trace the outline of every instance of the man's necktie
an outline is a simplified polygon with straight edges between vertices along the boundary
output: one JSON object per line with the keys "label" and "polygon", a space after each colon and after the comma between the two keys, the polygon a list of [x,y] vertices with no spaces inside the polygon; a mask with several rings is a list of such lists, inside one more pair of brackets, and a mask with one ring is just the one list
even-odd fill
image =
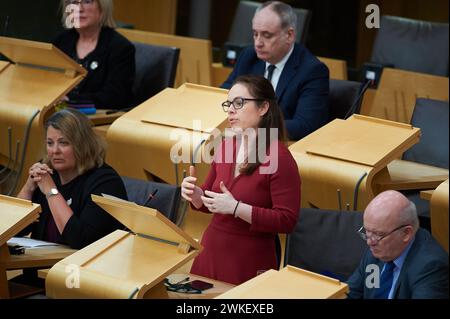
{"label": "man's necktie", "polygon": [[375,293],[375,298],[380,299],[387,299],[393,283],[393,276],[395,265],[393,261],[386,263],[383,271],[381,275],[380,284],[380,288],[377,289]]}
{"label": "man's necktie", "polygon": [[271,81],[273,74],[275,67],[276,69],[275,65],[270,64],[267,68],[268,70],[268,74],[267,78],[270,82]]}

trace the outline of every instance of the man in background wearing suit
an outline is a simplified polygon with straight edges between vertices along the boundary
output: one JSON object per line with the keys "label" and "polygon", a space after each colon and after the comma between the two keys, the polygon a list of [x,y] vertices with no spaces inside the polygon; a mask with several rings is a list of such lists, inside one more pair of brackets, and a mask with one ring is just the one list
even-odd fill
{"label": "man in background wearing suit", "polygon": [[448,288],[449,274],[448,254],[444,250],[433,238],[428,231],[420,228],[415,205],[399,192],[395,191],[385,191],[373,199],[366,208],[363,220],[364,224],[358,232],[367,243],[369,248],[364,255],[359,266],[349,279],[348,283],[350,290],[347,298],[358,299],[422,299],[449,298]]}
{"label": "man in background wearing suit", "polygon": [[296,24],[297,16],[289,5],[278,1],[270,1],[263,4],[256,12],[253,19],[253,30],[254,46],[246,48],[240,55],[234,68],[228,79],[222,84],[222,88],[230,89],[233,82],[238,76],[248,74],[256,74],[264,76],[271,81],[278,98],[278,103],[282,108],[289,137],[292,140],[298,140],[324,125],[328,119],[329,72],[327,67],[322,63],[308,50],[301,44],[295,43],[296,35]]}

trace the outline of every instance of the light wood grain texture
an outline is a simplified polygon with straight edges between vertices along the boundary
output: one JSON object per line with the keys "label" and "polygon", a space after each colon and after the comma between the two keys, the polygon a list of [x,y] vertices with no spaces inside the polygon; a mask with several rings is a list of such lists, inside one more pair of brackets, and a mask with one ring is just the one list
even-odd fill
{"label": "light wood grain texture", "polygon": [[121,29],[116,29],[131,41],[164,46],[170,46],[179,48],[180,52],[175,81],[175,88],[187,82],[191,83],[204,85],[208,86],[212,84],[211,74],[212,56],[212,50],[211,41],[207,40],[191,38],[151,32],[137,30]]}
{"label": "light wood grain texture", "polygon": [[330,79],[347,80],[347,62],[344,60],[335,59],[322,57],[316,57],[327,66],[329,70],[329,73]]}
{"label": "light wood grain texture", "polygon": [[[37,161],[43,158],[44,152],[44,137],[43,124],[45,120],[54,110],[53,105],[58,101],[83,79],[86,73],[84,69],[51,44],[17,39],[0,37],[0,52],[16,63],[3,68],[0,73],[0,164],[7,165],[9,158],[8,127],[12,129],[12,157],[14,162],[16,150],[16,141],[21,140],[20,148],[23,147],[25,136],[25,128],[35,112],[40,111],[32,123],[24,165],[24,169],[19,179],[18,188],[22,186],[26,179],[28,168]],[[15,163],[17,169],[19,163]]]}
{"label": "light wood grain texture", "polygon": [[[183,162],[178,165],[177,171],[180,181],[184,170],[188,171],[193,149],[204,139],[209,140],[218,138],[211,133],[214,128],[224,129],[227,124],[226,120],[227,114],[221,109],[221,103],[227,99],[227,90],[220,89],[190,84],[186,84],[177,89],[167,88],[145,102],[122,116],[113,123],[107,133],[108,152],[107,161],[118,171],[120,175],[143,179],[147,179],[147,174],[152,174],[171,184],[176,184],[175,165],[171,159],[171,148],[183,149],[184,153],[178,155]],[[200,183],[206,175],[210,165],[206,163],[197,163],[197,172]],[[209,143],[204,143],[199,153],[205,152]],[[186,155],[182,159],[181,155]]]}
{"label": "light wood grain texture", "polygon": [[369,89],[366,93],[363,100],[360,113],[364,115],[406,123],[410,123],[417,97],[448,101],[449,97],[449,78],[401,70],[397,69],[385,68],[383,71],[378,89]]}
{"label": "light wood grain texture", "polygon": [[29,201],[21,200],[16,198],[0,195],[0,211],[2,215],[0,223],[0,246],[6,244],[7,241],[37,219],[41,210],[40,205],[34,204]]}
{"label": "light wood grain texture", "polygon": [[[336,119],[298,142],[291,144],[289,148],[297,162],[302,180],[302,207],[314,207],[325,209],[345,210],[348,202],[350,210],[354,210],[355,188],[360,180],[360,185],[358,189],[357,210],[363,210],[371,199],[380,191],[376,182],[379,174],[383,174],[386,166],[406,150],[419,141],[420,129],[414,128],[409,125],[358,115],[354,115],[346,120]],[[339,206],[338,191],[341,195],[341,203]]]}
{"label": "light wood grain texture", "polygon": [[348,285],[337,280],[314,273],[291,266],[288,266],[279,271],[270,270],[236,287],[217,297],[216,299],[333,299],[344,298],[348,290]]}
{"label": "light wood grain texture", "polygon": [[[75,251],[66,247],[57,246],[47,247],[42,247],[31,249],[26,249],[24,255],[10,255],[6,242],[12,237],[20,232],[30,224],[36,221],[41,211],[40,205],[34,204],[28,201],[6,196],[0,195],[0,210],[2,217],[0,221],[0,298],[10,298],[25,293],[24,287],[15,286],[11,288],[8,282],[7,271],[10,270],[35,267],[49,267],[53,265],[58,261]],[[10,289],[12,288],[21,288],[19,289]]]}
{"label": "light wood grain texture", "polygon": [[[118,230],[110,234],[57,263],[48,273],[46,281],[46,294],[53,298],[165,298],[167,294],[161,285],[163,280],[176,269],[197,255],[201,248],[199,244],[156,210],[140,206],[133,203],[108,199],[93,195],[93,200],[109,213],[129,228],[131,232]],[[75,267],[79,273],[80,288],[71,290],[66,284],[68,267]],[[191,247],[189,251],[179,252],[178,244],[187,244]]]}
{"label": "light wood grain texture", "polygon": [[128,23],[133,25],[135,29],[171,34],[175,34],[176,26],[177,0],[114,0],[114,16],[117,21]]}
{"label": "light wood grain texture", "polygon": [[431,199],[430,207],[431,229],[433,235],[436,239],[448,253],[449,251],[449,181],[448,179],[437,187],[433,193]]}
{"label": "light wood grain texture", "polygon": [[388,164],[386,174],[376,179],[381,191],[390,189],[397,190],[403,190],[422,189],[435,188],[438,186],[449,177],[449,170],[424,164],[409,161],[399,160],[394,160]]}
{"label": "light wood grain texture", "polygon": [[[227,124],[226,120],[227,115],[221,108],[221,103],[227,99],[227,91],[220,89],[190,84],[186,84],[177,89],[166,89],[117,119],[109,128],[106,136],[108,147],[107,162],[117,170],[120,175],[147,180],[155,176],[170,184],[176,184],[176,174],[178,174],[178,183],[182,183],[183,171],[189,172],[190,160],[194,150],[204,138],[206,141],[199,150],[198,155],[208,154],[208,148],[213,142],[220,142],[220,137],[210,134],[212,128],[218,128],[221,132]],[[193,237],[200,239],[212,215],[197,212],[189,209],[182,227],[187,232]],[[202,184],[209,170],[209,163],[202,162],[196,164],[196,171],[198,179],[198,186]],[[171,158],[171,150],[175,145],[177,150],[182,150],[187,157],[182,158],[179,153],[179,164],[175,165]],[[200,121],[198,125],[193,122],[195,120]]]}

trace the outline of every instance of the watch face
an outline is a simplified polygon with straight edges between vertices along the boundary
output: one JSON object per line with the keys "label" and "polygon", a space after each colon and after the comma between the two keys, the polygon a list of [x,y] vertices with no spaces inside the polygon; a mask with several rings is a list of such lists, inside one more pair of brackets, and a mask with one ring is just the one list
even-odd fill
{"label": "watch face", "polygon": [[50,196],[57,195],[59,193],[57,189],[55,188],[51,188],[50,193],[49,191],[48,196]]}

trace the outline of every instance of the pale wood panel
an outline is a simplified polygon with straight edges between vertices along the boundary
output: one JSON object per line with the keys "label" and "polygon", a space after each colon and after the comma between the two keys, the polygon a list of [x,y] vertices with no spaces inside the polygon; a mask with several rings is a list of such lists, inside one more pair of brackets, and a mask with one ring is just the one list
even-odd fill
{"label": "pale wood panel", "polygon": [[449,181],[448,179],[440,185],[433,193],[431,199],[430,208],[431,226],[431,230],[433,235],[436,239],[448,253],[449,251]]}
{"label": "pale wood panel", "polygon": [[[360,182],[357,194],[357,209],[361,211],[378,192],[377,184],[378,174],[387,170],[386,166],[406,150],[418,142],[420,130],[404,124],[357,115],[354,115],[345,121],[337,119],[297,142],[290,145],[289,148],[297,162],[302,180],[302,207],[315,207],[325,209],[346,209],[346,204],[349,203],[349,209],[354,209],[353,204],[355,200],[355,188]],[[379,143],[380,140],[393,142],[391,143]],[[340,193],[341,203],[338,199]]]}
{"label": "pale wood panel", "polygon": [[[137,107],[123,115],[112,124],[107,133],[108,152],[107,160],[121,175],[143,179],[147,179],[147,173],[152,174],[171,184],[176,184],[175,165],[171,154],[172,146],[179,150],[183,150],[183,154],[179,154],[180,163],[176,166],[180,182],[184,170],[189,171],[190,160],[193,150],[203,139],[207,141],[200,150],[199,154],[203,154],[210,142],[215,141],[217,137],[209,133],[211,129],[217,128],[222,131],[227,124],[227,114],[222,110],[220,105],[227,97],[227,90],[187,84],[175,89],[167,88]],[[197,172],[200,184],[208,172],[209,164],[203,162],[197,164]],[[198,97],[193,100],[192,96]],[[198,92],[203,91],[204,95]]]}
{"label": "pale wood panel", "polygon": [[[31,165],[42,158],[44,154],[44,139],[43,124],[45,120],[54,110],[53,105],[81,81],[86,74],[84,69],[51,44],[17,39],[0,37],[0,52],[6,55],[15,63],[3,68],[0,73],[0,164],[7,165],[9,158],[8,127],[12,129],[12,157],[14,162],[16,151],[16,141],[21,140],[20,148],[24,146],[25,130],[32,117],[38,112],[31,125],[26,156],[24,162],[22,174],[19,178],[18,188],[25,182],[27,176],[26,172]],[[19,163],[14,163],[17,169]]]}
{"label": "pale wood panel", "polygon": [[173,242],[179,244],[183,243],[191,245],[194,249],[200,249],[199,244],[188,235],[180,229],[163,215],[154,209],[138,205],[134,203],[111,199],[96,195],[91,195],[93,201],[101,207],[135,234],[143,235]]}
{"label": "pale wood panel", "polygon": [[270,270],[236,287],[217,297],[216,299],[331,299],[344,298],[349,290],[348,285],[337,280],[298,268],[292,266],[288,266],[279,271]]}
{"label": "pale wood panel", "polygon": [[449,97],[449,78],[388,68],[384,68],[379,86],[377,90],[369,89],[365,94],[361,108],[361,114],[394,121],[406,123],[410,123],[417,97],[448,101]]}
{"label": "pale wood panel", "polygon": [[171,34],[175,34],[176,26],[177,0],[114,0],[114,16],[117,21],[133,24],[135,29]]}
{"label": "pale wood panel", "polygon": [[322,57],[318,57],[318,59],[322,62],[328,67],[330,79],[347,80],[347,62],[344,60],[334,59]]}
{"label": "pale wood panel", "polygon": [[207,40],[184,37],[144,31],[124,29],[116,29],[131,41],[164,46],[170,46],[179,48],[180,52],[175,82],[175,88],[186,82],[191,83],[211,86],[211,75],[212,53],[211,41]]}
{"label": "pale wood panel", "polygon": [[36,220],[41,210],[40,205],[34,204],[32,202],[11,197],[0,195],[0,211],[2,215],[0,222],[0,245],[5,244],[8,240],[27,226]]}
{"label": "pale wood panel", "polygon": [[[178,246],[160,240],[156,238],[147,238],[123,231],[117,230],[63,260],[52,267],[47,276],[46,283],[47,295],[53,298],[145,298],[150,297],[156,293],[162,297],[167,296],[161,284],[168,275],[198,254],[199,250],[195,248],[189,251],[181,251]],[[68,289],[65,284],[67,276],[66,267],[75,265],[80,274],[80,289]],[[120,218],[133,220],[136,212],[127,204],[114,204],[117,208],[121,207],[123,212]],[[170,230],[164,229],[168,232],[181,233],[180,229],[167,220],[171,225]],[[152,228],[147,219],[136,221],[146,223],[138,227]],[[145,208],[135,205],[141,209],[141,213],[145,213]],[[174,238],[169,234],[165,234],[166,238]],[[192,242],[191,238],[186,237],[188,242]]]}
{"label": "pale wood panel", "polygon": [[231,73],[233,69],[230,67],[223,66],[223,64],[221,63],[213,63],[211,67],[211,76],[212,80],[211,81],[211,85],[215,87],[220,87],[225,81]]}

